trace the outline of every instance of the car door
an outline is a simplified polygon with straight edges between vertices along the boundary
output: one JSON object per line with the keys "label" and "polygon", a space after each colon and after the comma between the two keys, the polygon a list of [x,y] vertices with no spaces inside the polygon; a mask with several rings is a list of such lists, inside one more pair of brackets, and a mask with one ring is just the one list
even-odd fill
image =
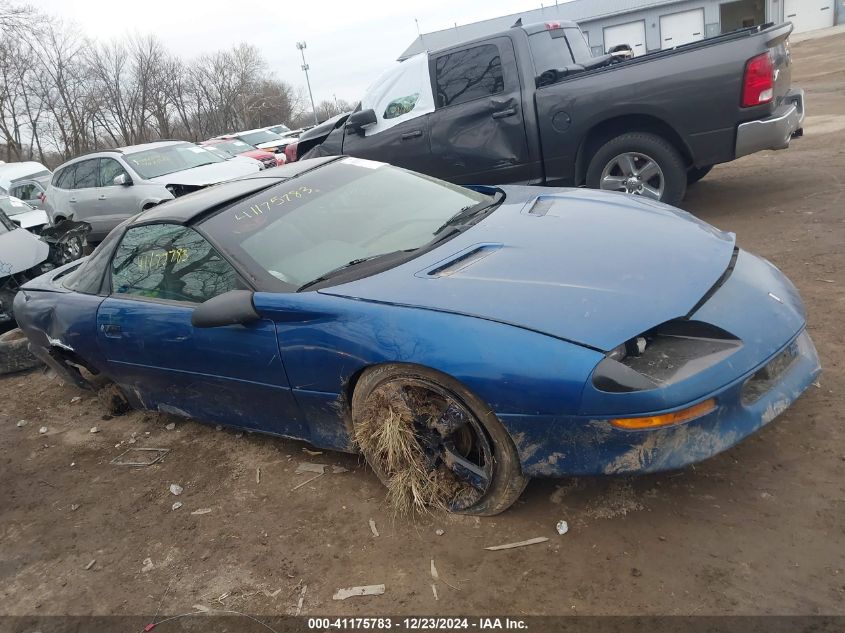
{"label": "car door", "polygon": [[429,113],[370,135],[364,135],[364,131],[358,132],[344,129],[343,153],[350,156],[375,160],[423,173],[431,173],[432,162],[430,157],[429,134]]}
{"label": "car door", "polygon": [[431,57],[431,72],[436,110],[431,114],[430,139],[433,168],[431,174],[459,184],[491,184],[528,182],[530,178],[530,158],[523,117],[519,76],[513,46],[509,38],[500,37],[473,46],[449,50]]}
{"label": "car door", "polygon": [[83,220],[90,223],[94,227],[97,221],[98,206],[97,202],[98,192],[97,188],[98,180],[98,158],[92,158],[75,163],[75,175],[72,188],[67,198],[69,213],[77,220]]}
{"label": "car door", "polygon": [[123,185],[115,185],[113,181],[118,176],[123,175],[129,178],[129,174],[119,162],[113,158],[101,157],[99,161],[98,174],[97,216],[103,227],[115,226],[128,217],[140,211],[140,204],[133,186]]}
{"label": "car door", "polygon": [[303,419],[289,386],[279,351],[274,322],[268,321],[214,328],[194,328],[190,318],[197,304],[227,291],[246,287],[230,264],[196,231],[180,225],[161,223],[128,228],[117,248],[110,267],[111,294],[102,302],[97,315],[98,341],[112,375],[123,388],[140,401],[145,408],[297,438],[305,438]]}

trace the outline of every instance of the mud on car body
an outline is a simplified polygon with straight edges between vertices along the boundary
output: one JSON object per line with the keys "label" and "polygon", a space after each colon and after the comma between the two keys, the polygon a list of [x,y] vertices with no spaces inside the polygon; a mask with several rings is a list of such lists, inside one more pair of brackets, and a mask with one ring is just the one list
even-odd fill
{"label": "mud on car body", "polygon": [[682,467],[725,450],[776,417],[814,381],[820,369],[796,289],[773,265],[736,247],[735,238],[662,203],[605,192],[512,186],[465,188],[380,163],[344,156],[300,161],[183,197],[124,222],[86,261],[62,267],[27,284],[16,300],[16,312],[34,353],[82,387],[87,385],[79,366],[112,379],[135,406],[303,440],[326,449],[362,452],[394,496],[411,486],[454,511],[495,515],[516,501],[529,477],[648,472]]}

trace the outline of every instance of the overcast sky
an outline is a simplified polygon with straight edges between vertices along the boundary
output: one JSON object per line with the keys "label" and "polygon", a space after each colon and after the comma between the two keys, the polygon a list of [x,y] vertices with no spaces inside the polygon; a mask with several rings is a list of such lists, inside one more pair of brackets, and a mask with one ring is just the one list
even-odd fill
{"label": "overcast sky", "polygon": [[417,36],[416,18],[423,33],[479,20],[540,7],[538,0],[366,0],[192,0],[30,0],[36,7],[49,14],[71,20],[89,37],[105,40],[121,37],[129,33],[154,33],[176,54],[187,59],[245,41],[257,46],[276,76],[296,86],[306,86],[300,58],[295,42],[307,41],[306,55],[315,102],[336,97],[356,102],[369,84],[394,61]]}

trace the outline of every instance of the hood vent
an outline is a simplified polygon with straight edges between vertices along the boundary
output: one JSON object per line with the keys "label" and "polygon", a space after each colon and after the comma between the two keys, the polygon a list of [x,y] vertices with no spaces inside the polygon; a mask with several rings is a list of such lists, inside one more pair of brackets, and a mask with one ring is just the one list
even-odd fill
{"label": "hood vent", "polygon": [[458,254],[443,262],[439,263],[424,273],[424,277],[443,277],[451,275],[464,269],[500,249],[504,245],[500,244],[482,244],[473,246],[469,250]]}
{"label": "hood vent", "polygon": [[538,197],[529,209],[527,213],[538,217],[542,217],[546,215],[555,202],[551,199],[546,197]]}

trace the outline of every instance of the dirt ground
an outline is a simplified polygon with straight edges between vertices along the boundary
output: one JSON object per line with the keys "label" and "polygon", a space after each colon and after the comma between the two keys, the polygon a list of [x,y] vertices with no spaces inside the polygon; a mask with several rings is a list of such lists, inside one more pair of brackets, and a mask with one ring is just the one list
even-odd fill
{"label": "dirt ground", "polygon": [[[97,398],[36,372],[0,379],[0,615],[181,613],[201,605],[267,615],[293,613],[305,585],[302,614],[845,614],[845,371],[841,356],[845,351],[845,61],[845,34],[794,45],[794,82],[808,90],[807,134],[787,151],[763,153],[718,167],[689,193],[684,207],[717,227],[737,232],[739,245],[771,260],[795,282],[807,303],[810,329],[825,366],[821,381],[775,422],[730,451],[684,471],[632,478],[589,478],[532,482],[513,509],[492,519],[447,516],[418,523],[390,519],[379,480],[354,456],[335,454],[308,455],[302,443],[215,429],[208,425],[139,412],[107,420]],[[112,465],[109,461],[133,445],[171,449],[163,463],[136,469]],[[385,595],[332,601],[337,587],[385,583]],[[295,488],[314,474],[296,475],[293,470],[304,460],[348,468]],[[484,547],[541,536],[550,537],[546,543],[508,551],[485,551]],[[430,570],[432,558],[440,575],[434,600]],[[559,537],[554,526],[561,518],[569,522],[570,533]],[[178,498],[168,490],[172,482],[185,488]],[[370,519],[374,520],[380,536],[371,534]]]}

